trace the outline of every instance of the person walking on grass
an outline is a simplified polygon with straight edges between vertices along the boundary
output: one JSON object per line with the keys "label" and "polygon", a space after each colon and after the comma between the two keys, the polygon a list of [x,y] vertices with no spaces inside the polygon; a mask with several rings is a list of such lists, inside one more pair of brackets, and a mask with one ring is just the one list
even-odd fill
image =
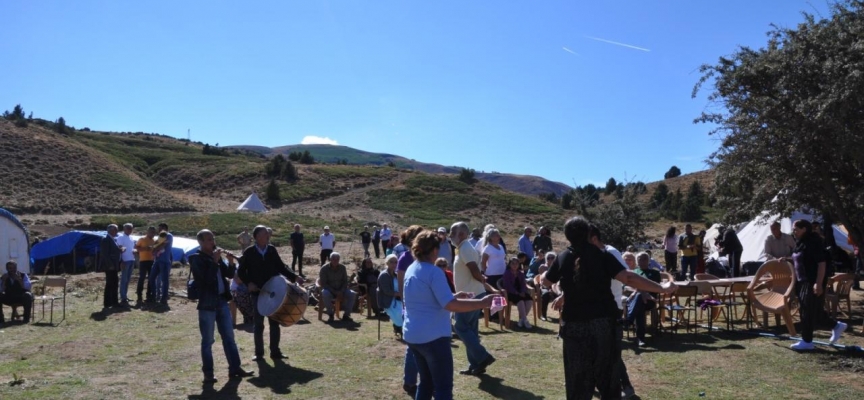
{"label": "person walking on grass", "polygon": [[391,243],[392,232],[387,223],[383,224],[380,232],[380,236],[382,248],[386,256],[392,252],[392,247],[395,245]]}
{"label": "person walking on grass", "polygon": [[225,252],[230,264],[226,264],[222,257],[224,251],[216,247],[214,234],[210,231],[205,229],[198,232],[197,237],[199,248],[197,252],[189,257],[190,270],[199,291],[199,297],[197,306],[199,331],[201,335],[201,351],[203,379],[204,384],[216,383],[212,350],[212,346],[215,341],[214,336],[214,328],[218,329],[226,359],[229,366],[229,378],[239,378],[251,376],[255,373],[243,369],[235,339],[228,303],[232,298],[230,293],[228,280],[234,277],[236,260],[233,254]]}
{"label": "person walking on grass", "polygon": [[359,234],[361,238],[361,244],[363,248],[364,252],[364,259],[370,258],[370,254],[369,249],[372,239],[372,235],[369,231],[368,225],[363,227],[363,231]]}
{"label": "person walking on grass", "polygon": [[303,257],[305,249],[305,242],[303,234],[301,231],[301,224],[295,224],[293,228],[294,230],[289,237],[289,244],[292,250],[292,272],[296,272],[299,276],[304,277],[306,276],[302,273]]}

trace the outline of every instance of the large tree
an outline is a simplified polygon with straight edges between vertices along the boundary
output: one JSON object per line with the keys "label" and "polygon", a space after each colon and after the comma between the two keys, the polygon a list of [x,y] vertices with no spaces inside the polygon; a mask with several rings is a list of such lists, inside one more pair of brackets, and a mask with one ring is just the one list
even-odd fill
{"label": "large tree", "polygon": [[720,58],[718,64],[701,66],[702,77],[694,89],[694,97],[703,86],[713,85],[708,101],[718,106],[700,116],[696,121],[713,125],[711,133],[719,138],[721,145],[709,158],[716,171],[715,195],[727,213],[724,219],[739,221],[765,210],[784,213],[803,207],[810,207],[844,224],[855,242],[861,245],[864,234],[864,93],[864,1],[848,0],[831,5],[830,17],[820,19],[803,12],[804,22],[793,28],[775,27],[769,32],[767,46],[759,49],[741,47],[730,56]]}

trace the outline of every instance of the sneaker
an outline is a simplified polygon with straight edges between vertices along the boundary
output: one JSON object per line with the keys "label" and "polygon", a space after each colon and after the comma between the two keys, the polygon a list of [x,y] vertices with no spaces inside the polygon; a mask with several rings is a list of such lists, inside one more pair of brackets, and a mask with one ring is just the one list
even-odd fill
{"label": "sneaker", "polygon": [[532,327],[532,326],[526,319],[523,323],[524,328],[529,329],[533,328]]}
{"label": "sneaker", "polygon": [[348,313],[344,313],[342,319],[340,320],[347,322],[352,322],[353,320]]}
{"label": "sneaker", "polygon": [[811,343],[805,342],[802,340],[790,346],[790,349],[798,351],[805,351],[814,350],[815,346]]}
{"label": "sneaker", "polygon": [[847,328],[847,324],[842,322],[837,322],[835,326],[832,330],[832,334],[829,341],[830,344],[833,344],[841,338],[842,334],[846,329]]}
{"label": "sneaker", "polygon": [[635,396],[635,389],[631,386],[625,386],[627,387],[623,387],[622,394],[622,399],[628,399],[634,396]]}

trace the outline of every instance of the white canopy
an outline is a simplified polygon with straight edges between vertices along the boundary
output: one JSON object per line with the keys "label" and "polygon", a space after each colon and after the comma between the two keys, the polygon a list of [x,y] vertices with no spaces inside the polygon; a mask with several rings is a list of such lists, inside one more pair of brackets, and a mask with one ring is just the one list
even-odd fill
{"label": "white canopy", "polygon": [[254,213],[267,212],[267,208],[265,206],[258,197],[256,193],[251,193],[246,199],[237,209],[239,211],[250,211]]}
{"label": "white canopy", "polygon": [[[736,233],[743,246],[741,262],[756,261],[765,261],[764,247],[765,239],[771,234],[770,229],[770,225],[775,221],[780,221],[781,232],[791,234],[792,230],[792,223],[796,220],[800,219],[813,220],[821,220],[821,218],[802,211],[795,211],[788,217],[782,217],[778,214],[769,216],[767,219],[762,220],[768,213],[766,212],[748,223]],[[852,252],[852,247],[848,243],[848,234],[843,226],[834,224],[833,227],[833,233],[837,245],[848,252]]]}

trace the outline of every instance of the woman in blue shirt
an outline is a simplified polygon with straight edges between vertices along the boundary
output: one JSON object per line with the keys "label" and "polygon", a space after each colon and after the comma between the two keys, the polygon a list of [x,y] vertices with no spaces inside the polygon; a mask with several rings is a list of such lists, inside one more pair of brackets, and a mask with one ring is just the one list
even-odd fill
{"label": "woman in blue shirt", "polygon": [[414,397],[419,400],[431,399],[434,395],[436,400],[452,399],[453,383],[453,361],[450,343],[451,333],[450,312],[466,312],[478,310],[491,306],[494,295],[489,295],[479,299],[472,299],[473,294],[461,292],[454,294],[450,291],[444,272],[433,264],[437,258],[440,242],[436,231],[423,231],[414,239],[411,250],[416,261],[408,267],[404,279],[404,291],[405,319],[403,329],[403,336],[415,358],[420,375],[420,382]]}

